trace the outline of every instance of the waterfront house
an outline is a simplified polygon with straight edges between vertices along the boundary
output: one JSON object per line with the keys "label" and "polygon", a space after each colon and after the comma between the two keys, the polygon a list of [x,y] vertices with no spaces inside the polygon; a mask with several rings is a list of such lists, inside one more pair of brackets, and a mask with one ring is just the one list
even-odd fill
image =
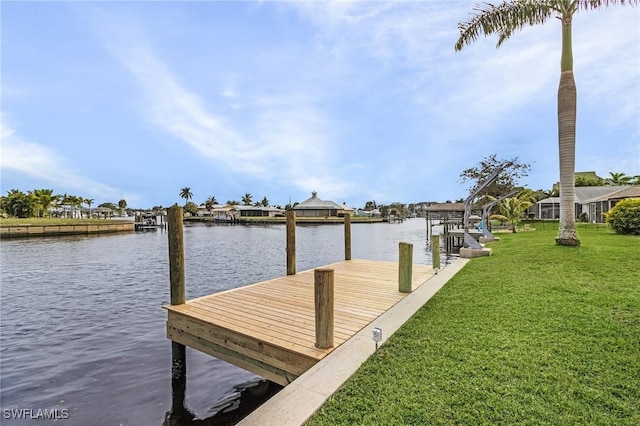
{"label": "waterfront house", "polygon": [[246,206],[236,205],[232,207],[237,217],[269,217],[284,216],[284,210],[273,207],[267,206]]}
{"label": "waterfront house", "polygon": [[377,207],[376,209],[370,210],[358,209],[354,209],[354,215],[358,217],[364,217],[379,218],[383,217],[381,212]]}
{"label": "waterfront house", "polygon": [[313,191],[311,197],[293,207],[296,214],[296,216],[305,217],[343,217],[346,213],[353,215],[354,209],[345,205],[341,205],[333,201],[327,200],[322,200],[317,197],[317,192]]}
{"label": "waterfront house", "polygon": [[[601,222],[603,220],[598,220],[590,217],[590,204],[591,200],[597,200],[620,191],[630,187],[628,186],[584,186],[575,188],[575,217],[579,218],[583,213],[588,215],[590,221],[596,220]],[[559,215],[560,197],[550,197],[537,202],[533,211],[536,219],[559,219]]]}
{"label": "waterfront house", "polygon": [[605,222],[605,213],[612,209],[619,201],[630,198],[635,199],[640,199],[640,185],[636,185],[632,186],[627,186],[622,189],[588,200],[588,206],[589,210],[588,217],[589,221],[593,223],[601,223]]}

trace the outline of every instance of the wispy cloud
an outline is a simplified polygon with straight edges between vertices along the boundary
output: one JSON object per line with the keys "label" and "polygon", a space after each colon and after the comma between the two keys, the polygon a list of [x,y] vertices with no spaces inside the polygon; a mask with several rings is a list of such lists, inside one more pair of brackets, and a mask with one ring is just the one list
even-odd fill
{"label": "wispy cloud", "polygon": [[[369,2],[296,2],[291,4],[305,18],[318,27],[318,45],[333,53],[333,57],[344,62],[362,61],[363,52],[373,59],[376,79],[398,78],[397,70],[404,78],[390,85],[396,91],[390,97],[402,97],[432,125],[424,131],[424,157],[447,158],[455,151],[457,163],[472,165],[478,158],[478,153],[500,151],[502,155],[528,156],[524,161],[537,162],[536,169],[549,181],[550,170],[557,169],[557,156],[540,154],[540,146],[544,152],[554,151],[556,94],[559,77],[560,47],[560,23],[555,19],[534,28],[525,28],[496,50],[496,37],[483,38],[459,52],[454,52],[453,45],[458,36],[457,23],[468,18],[473,2],[415,2],[411,3]],[[575,18],[574,53],[581,111],[597,111],[599,118],[612,127],[636,122],[640,109],[638,99],[639,73],[638,38],[628,36],[637,33],[638,13],[634,8],[617,7],[595,12],[581,13]],[[441,174],[451,163],[431,165]],[[385,65],[390,63],[395,73],[385,73]],[[500,145],[507,138],[513,139],[504,148]],[[517,124],[530,130],[526,133],[519,131]],[[546,123],[534,124],[543,115]],[[636,65],[620,67],[621,63]]]}
{"label": "wispy cloud", "polygon": [[[203,157],[218,162],[230,170],[263,180],[271,180],[283,177],[306,191],[318,184],[337,193],[344,192],[344,185],[329,172],[328,160],[331,144],[330,135],[322,129],[327,128],[323,114],[313,103],[312,97],[303,98],[285,93],[275,98],[243,94],[240,88],[228,85],[220,90],[220,96],[215,104],[199,96],[187,87],[165,61],[161,59],[142,30],[143,24],[120,19],[111,19],[103,22],[100,27],[106,47],[133,75],[143,89],[145,96],[144,109],[149,120]],[[245,109],[241,119],[234,118],[237,109]]]}
{"label": "wispy cloud", "polygon": [[38,178],[48,182],[58,190],[62,189],[70,192],[76,190],[83,196],[93,196],[103,198],[114,198],[126,196],[131,200],[137,199],[134,194],[125,194],[117,189],[88,178],[77,172],[69,162],[54,150],[43,145],[23,139],[8,122],[3,113],[0,117],[1,123],[1,138],[0,169],[7,171],[14,171],[31,178]]}

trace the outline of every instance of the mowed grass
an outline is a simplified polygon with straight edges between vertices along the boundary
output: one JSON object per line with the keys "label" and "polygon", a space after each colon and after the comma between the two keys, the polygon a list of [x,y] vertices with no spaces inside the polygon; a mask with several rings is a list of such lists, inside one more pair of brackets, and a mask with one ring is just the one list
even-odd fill
{"label": "mowed grass", "polygon": [[640,237],[617,235],[606,229],[580,226],[579,233],[582,243],[580,247],[559,247],[553,242],[557,231],[550,229],[500,235],[501,241],[490,244],[494,251],[491,257],[474,259],[373,355],[311,419],[308,425],[435,425],[439,424],[606,425],[640,425]]}

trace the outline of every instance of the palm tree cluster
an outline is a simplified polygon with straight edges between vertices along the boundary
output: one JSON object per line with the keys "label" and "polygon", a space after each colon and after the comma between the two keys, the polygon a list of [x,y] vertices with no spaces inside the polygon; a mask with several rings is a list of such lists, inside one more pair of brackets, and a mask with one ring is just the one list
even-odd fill
{"label": "palm tree cluster", "polygon": [[[84,203],[89,208],[89,215],[91,215],[91,207],[95,200],[92,198],[85,198],[78,196],[66,194],[54,194],[52,189],[36,189],[25,193],[17,189],[12,189],[7,192],[7,195],[0,197],[0,214],[21,218],[36,217],[50,217],[53,210],[60,208],[80,209]],[[115,206],[110,203],[104,203],[99,206],[109,207],[115,210]],[[120,200],[120,205],[121,209],[126,208],[126,200]]]}
{"label": "palm tree cluster", "polygon": [[632,176],[628,176],[624,173],[620,172],[616,173],[617,172],[609,172],[610,178],[605,179],[605,184],[614,185],[618,185],[622,186],[627,185],[640,185],[640,175]]}
{"label": "palm tree cluster", "polygon": [[[249,193],[245,193],[241,198],[241,202],[233,200],[229,200],[225,203],[228,205],[234,205],[253,206],[257,207],[259,206],[266,207],[270,206],[270,202],[266,196],[260,201],[253,202],[253,196]],[[185,187],[180,190],[179,196],[185,200],[185,207],[188,206],[193,197],[190,187]],[[205,208],[210,211],[212,210],[214,206],[218,204],[218,202],[215,196],[210,196],[204,202]],[[279,208],[279,206],[275,206]]]}

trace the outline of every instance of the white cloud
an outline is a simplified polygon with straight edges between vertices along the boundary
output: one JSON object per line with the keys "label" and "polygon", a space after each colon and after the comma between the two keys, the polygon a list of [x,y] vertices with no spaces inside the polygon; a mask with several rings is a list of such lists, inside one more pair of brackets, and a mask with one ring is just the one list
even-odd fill
{"label": "white cloud", "polygon": [[[69,191],[76,190],[84,196],[93,196],[101,199],[123,197],[122,191],[88,178],[78,173],[68,161],[52,149],[37,143],[25,140],[19,136],[8,123],[4,113],[1,117],[1,137],[0,168],[7,171],[11,170],[27,176],[41,179],[55,186],[55,190]],[[136,199],[135,195],[129,195],[129,199]],[[34,189],[36,188],[18,188],[22,190]]]}
{"label": "white cloud", "polygon": [[[145,98],[145,109],[148,119],[206,158],[222,163],[230,170],[256,178],[269,180],[279,175],[305,190],[309,190],[309,181],[339,193],[345,185],[329,172],[328,153],[331,149],[330,135],[323,130],[329,126],[321,111],[313,105],[313,97],[285,93],[275,97],[246,95],[236,86],[226,86],[219,90],[221,100],[216,104],[208,103],[185,86],[165,62],[160,59],[142,32],[142,25],[123,24],[123,20],[113,19],[101,26],[105,45],[135,77],[144,90]],[[235,110],[248,108],[252,110],[243,114],[241,121],[233,119]],[[113,22],[119,22],[116,28]]]}

